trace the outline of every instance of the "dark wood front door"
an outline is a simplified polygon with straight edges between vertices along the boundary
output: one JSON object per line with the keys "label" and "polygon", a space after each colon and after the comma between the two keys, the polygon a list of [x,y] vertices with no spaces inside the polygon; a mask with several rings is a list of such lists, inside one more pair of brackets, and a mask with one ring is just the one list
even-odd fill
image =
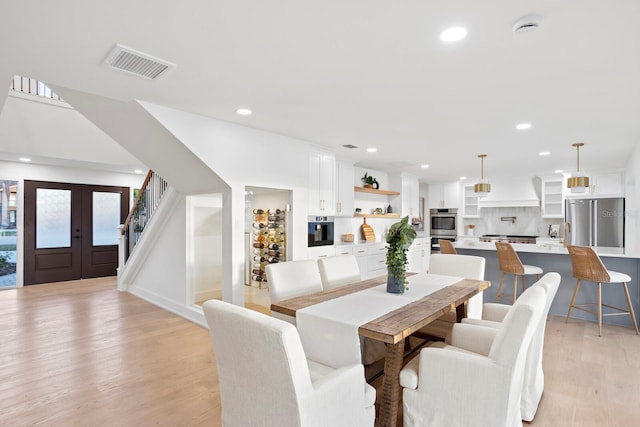
{"label": "dark wood front door", "polygon": [[124,221],[128,212],[129,202],[129,187],[100,186],[34,181],[25,181],[24,202],[25,255],[24,272],[24,285],[115,275],[118,262],[117,225]]}

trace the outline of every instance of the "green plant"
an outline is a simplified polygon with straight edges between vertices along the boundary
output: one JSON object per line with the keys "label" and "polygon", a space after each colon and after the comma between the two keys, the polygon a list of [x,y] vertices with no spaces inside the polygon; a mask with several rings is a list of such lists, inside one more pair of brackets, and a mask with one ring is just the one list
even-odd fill
{"label": "green plant", "polygon": [[395,278],[396,282],[403,284],[404,289],[408,289],[407,285],[406,276],[407,252],[416,237],[416,232],[409,223],[409,217],[407,216],[400,221],[394,224],[390,227],[386,239],[387,245],[387,254],[386,261],[389,278]]}
{"label": "green plant", "polygon": [[369,185],[373,185],[375,179],[373,176],[369,176],[367,172],[366,171],[364,175],[361,179],[363,183]]}

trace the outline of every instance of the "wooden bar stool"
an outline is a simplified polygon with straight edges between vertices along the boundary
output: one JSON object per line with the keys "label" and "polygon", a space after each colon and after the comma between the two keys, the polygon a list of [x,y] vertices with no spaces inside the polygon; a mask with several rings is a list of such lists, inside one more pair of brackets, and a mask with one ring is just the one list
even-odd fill
{"label": "wooden bar stool", "polygon": [[[572,309],[575,308],[596,315],[598,322],[598,335],[601,336],[602,324],[602,317],[606,316],[630,314],[637,335],[640,334],[628,290],[627,284],[631,279],[631,277],[623,273],[607,270],[599,257],[593,249],[589,247],[569,245],[568,250],[572,264],[573,276],[577,279],[576,286],[571,301],[565,321],[568,321]],[[622,283],[628,306],[628,310],[602,303],[602,283],[606,284],[613,283]],[[574,303],[581,284],[583,280],[597,283],[597,303],[585,303],[578,305]],[[615,310],[613,313],[602,313],[602,306]],[[597,311],[585,307],[596,305]]]}
{"label": "wooden bar stool", "polygon": [[[503,299],[512,303],[515,303],[517,295],[517,277],[521,275],[522,291],[525,291],[525,275],[536,275],[536,280],[540,280],[541,275],[543,271],[540,267],[528,265],[523,265],[511,244],[502,242],[495,242],[499,264],[499,269],[503,272],[495,300],[497,303],[499,299]],[[512,298],[502,295],[502,291],[505,277],[508,273],[514,275],[513,290],[513,294]]]}
{"label": "wooden bar stool", "polygon": [[440,247],[440,253],[443,254],[457,254],[457,252],[455,248],[449,240],[444,240],[440,239],[439,238],[438,243]]}

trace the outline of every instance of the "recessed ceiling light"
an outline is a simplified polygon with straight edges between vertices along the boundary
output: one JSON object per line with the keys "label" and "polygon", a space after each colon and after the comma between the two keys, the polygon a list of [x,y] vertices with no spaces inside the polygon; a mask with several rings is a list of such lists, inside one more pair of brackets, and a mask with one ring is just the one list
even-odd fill
{"label": "recessed ceiling light", "polygon": [[367,152],[368,152],[372,153],[377,152],[377,148],[367,148]]}
{"label": "recessed ceiling light", "polygon": [[550,155],[550,152],[548,151],[542,151],[544,152],[540,152],[539,155],[541,156],[545,156]]}
{"label": "recessed ceiling light", "polygon": [[462,176],[458,179],[462,180],[466,180],[468,178],[466,176]]}
{"label": "recessed ceiling light", "polygon": [[19,160],[23,162],[31,162],[32,160],[30,158],[24,157],[20,157]]}
{"label": "recessed ceiling light", "polygon": [[520,130],[524,130],[529,129],[532,127],[531,123],[521,123],[517,125],[516,124],[516,129]]}
{"label": "recessed ceiling light", "polygon": [[563,173],[563,170],[557,169],[559,170],[555,170],[554,173]]}
{"label": "recessed ceiling light", "polygon": [[421,167],[422,168],[424,169],[429,168],[429,165],[427,164],[422,164]]}
{"label": "recessed ceiling light", "polygon": [[466,37],[467,33],[466,28],[460,27],[453,27],[443,31],[440,35],[440,39],[445,42],[452,42],[460,40]]}
{"label": "recessed ceiling light", "polygon": [[236,112],[237,114],[246,116],[252,114],[252,110],[247,108],[240,108],[236,110]]}
{"label": "recessed ceiling light", "polygon": [[133,171],[135,172],[134,173],[138,174],[142,174],[143,172],[142,170],[138,169],[137,169]]}

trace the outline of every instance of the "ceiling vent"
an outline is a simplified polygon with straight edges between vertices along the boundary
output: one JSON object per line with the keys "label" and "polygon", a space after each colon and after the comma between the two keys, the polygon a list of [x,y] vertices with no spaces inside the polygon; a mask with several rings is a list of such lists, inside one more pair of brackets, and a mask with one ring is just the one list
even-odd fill
{"label": "ceiling vent", "polygon": [[532,32],[537,30],[540,24],[540,17],[537,15],[527,15],[522,17],[514,24],[513,29],[514,33],[521,33]]}
{"label": "ceiling vent", "polygon": [[350,149],[354,149],[359,147],[356,146],[351,144],[346,144],[342,146],[342,147]]}
{"label": "ceiling vent", "polygon": [[111,68],[141,77],[150,80],[154,80],[163,75],[170,69],[175,67],[176,65],[121,45],[116,44],[112,50],[107,56],[104,61],[105,65]]}

